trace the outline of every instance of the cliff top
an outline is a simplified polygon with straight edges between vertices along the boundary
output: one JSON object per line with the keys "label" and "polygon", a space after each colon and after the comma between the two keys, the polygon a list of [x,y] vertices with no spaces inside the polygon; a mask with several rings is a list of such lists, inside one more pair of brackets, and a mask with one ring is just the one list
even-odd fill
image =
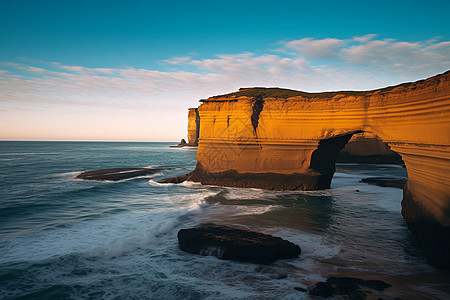
{"label": "cliff top", "polygon": [[294,90],[275,87],[267,88],[262,87],[240,88],[239,91],[227,94],[214,96],[207,99],[199,100],[202,102],[227,101],[231,101],[236,100],[241,97],[246,97],[260,99],[272,98],[279,99],[286,99],[294,97],[311,98],[321,99],[326,98],[331,98],[337,95],[352,96],[365,96],[377,93],[384,93],[396,89],[416,88],[418,86],[431,84],[441,80],[441,79],[448,80],[447,77],[450,77],[450,70],[444,73],[425,79],[413,82],[404,83],[379,89],[364,91],[338,91],[328,92],[312,93]]}

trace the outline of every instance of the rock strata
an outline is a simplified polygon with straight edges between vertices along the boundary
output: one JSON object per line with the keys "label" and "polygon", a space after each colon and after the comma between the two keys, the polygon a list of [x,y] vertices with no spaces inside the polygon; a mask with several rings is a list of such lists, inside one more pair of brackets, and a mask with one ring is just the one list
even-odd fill
{"label": "rock strata", "polygon": [[[329,188],[334,173],[339,151],[343,149],[350,153],[355,150],[350,147],[353,136],[368,134],[365,138],[372,139],[373,143],[362,152],[369,156],[380,154],[366,152],[372,149],[384,152],[392,151],[400,155],[408,172],[408,181],[404,188],[403,208],[402,213],[409,226],[434,262],[450,261],[450,249],[447,242],[439,241],[450,229],[450,134],[450,71],[431,78],[370,91],[348,91],[312,93],[276,88],[247,88],[233,93],[211,97],[202,101],[201,105],[189,115],[196,125],[191,128],[191,136],[198,142],[197,167],[189,176],[189,180],[215,185],[283,189],[313,190]],[[365,148],[354,138],[353,142],[361,149]],[[443,234],[426,234],[432,229]]]}
{"label": "rock strata", "polygon": [[153,174],[159,171],[166,170],[169,168],[113,168],[109,169],[104,169],[84,172],[76,176],[76,178],[81,179],[87,180],[106,181],[115,181],[141,176]]}
{"label": "rock strata", "polygon": [[207,256],[214,256],[224,260],[232,260],[260,264],[269,264],[279,259],[297,258],[301,252],[300,247],[290,242],[277,237],[256,232],[212,224],[205,224],[194,228],[188,229],[181,229],[178,234],[178,238],[180,249],[191,254],[197,254]]}

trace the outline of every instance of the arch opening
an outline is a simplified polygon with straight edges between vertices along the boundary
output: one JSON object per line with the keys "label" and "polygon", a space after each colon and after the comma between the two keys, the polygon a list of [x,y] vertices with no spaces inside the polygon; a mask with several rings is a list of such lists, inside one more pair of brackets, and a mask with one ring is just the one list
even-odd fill
{"label": "arch opening", "polygon": [[[378,164],[383,164],[400,165],[407,169],[401,155],[395,151],[376,134],[366,131],[359,130],[320,140],[317,149],[311,154],[310,169],[314,172],[320,174],[317,183],[317,189],[326,189],[330,188],[333,176],[336,171],[336,163]],[[395,187],[402,188],[406,183],[406,179],[402,178],[397,178],[393,175],[392,177],[379,177],[362,179],[363,182],[370,183],[385,187]]]}

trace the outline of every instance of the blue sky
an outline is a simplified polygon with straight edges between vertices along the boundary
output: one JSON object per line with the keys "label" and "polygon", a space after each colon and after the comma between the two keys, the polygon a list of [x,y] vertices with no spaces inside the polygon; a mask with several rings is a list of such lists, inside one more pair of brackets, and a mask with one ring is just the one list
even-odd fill
{"label": "blue sky", "polygon": [[371,89],[432,76],[450,69],[450,30],[448,24],[449,1],[213,1],[41,1],[1,0],[0,8],[0,139],[131,140],[176,140],[186,136],[187,107],[198,106],[198,100],[216,94],[230,92],[244,86],[277,86],[308,91],[355,89]]}

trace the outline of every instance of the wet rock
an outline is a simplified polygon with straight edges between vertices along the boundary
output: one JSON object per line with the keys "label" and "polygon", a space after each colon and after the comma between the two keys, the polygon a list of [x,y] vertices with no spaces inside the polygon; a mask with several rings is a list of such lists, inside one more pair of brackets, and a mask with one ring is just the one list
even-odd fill
{"label": "wet rock", "polygon": [[365,178],[360,181],[366,183],[376,185],[383,187],[388,187],[403,188],[407,181],[408,180],[404,178],[400,178],[380,177],[371,177],[369,178]]}
{"label": "wet rock", "polygon": [[104,169],[84,172],[75,177],[81,179],[87,180],[106,181],[116,181],[129,178],[146,175],[153,174],[159,171],[167,170],[171,168],[113,168],[109,169]]}
{"label": "wet rock", "polygon": [[307,292],[307,289],[306,289],[302,287],[294,287],[295,290],[302,292]]}
{"label": "wet rock", "polygon": [[269,264],[279,259],[297,258],[301,251],[300,247],[290,242],[277,237],[256,232],[212,224],[204,224],[197,227],[189,229],[183,229],[178,232],[178,238],[180,249],[188,253],[214,256],[224,260],[231,260],[261,264]]}
{"label": "wet rock", "polygon": [[361,289],[361,287],[382,291],[387,288],[391,286],[387,283],[381,280],[365,280],[357,278],[349,277],[329,277],[326,282],[320,282],[315,285],[310,291],[311,295],[319,296],[325,298],[330,297],[334,295],[342,295],[354,300],[362,300],[367,297],[367,293],[372,293],[369,291],[365,291]]}
{"label": "wet rock", "polygon": [[173,183],[178,184],[190,179],[191,175],[191,173],[189,173],[187,174],[178,176],[169,178],[166,178],[158,181],[158,183]]}
{"label": "wet rock", "polygon": [[314,296],[318,296],[323,298],[327,298],[332,296],[333,294],[333,287],[327,282],[319,282],[310,290],[309,294]]}

